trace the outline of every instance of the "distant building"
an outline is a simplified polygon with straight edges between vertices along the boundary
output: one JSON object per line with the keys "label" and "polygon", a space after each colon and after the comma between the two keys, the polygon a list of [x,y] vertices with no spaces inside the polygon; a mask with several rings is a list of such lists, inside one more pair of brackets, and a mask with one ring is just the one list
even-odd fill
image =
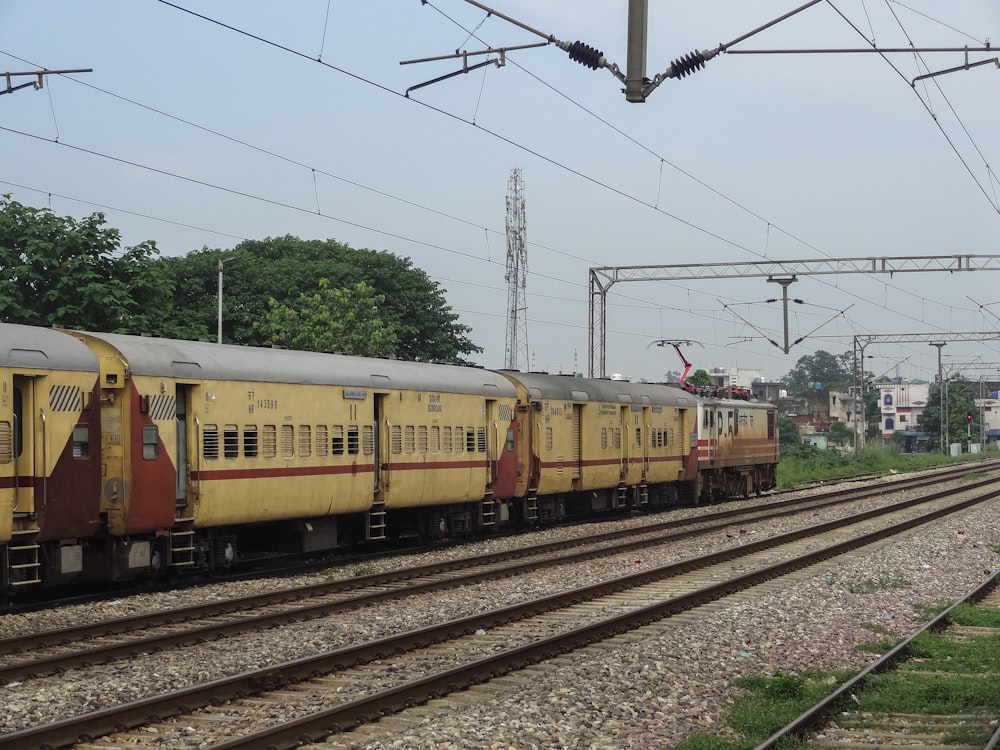
{"label": "distant building", "polygon": [[750,369],[715,367],[708,371],[713,386],[724,388],[736,387],[753,389],[755,383],[764,381],[763,370]]}

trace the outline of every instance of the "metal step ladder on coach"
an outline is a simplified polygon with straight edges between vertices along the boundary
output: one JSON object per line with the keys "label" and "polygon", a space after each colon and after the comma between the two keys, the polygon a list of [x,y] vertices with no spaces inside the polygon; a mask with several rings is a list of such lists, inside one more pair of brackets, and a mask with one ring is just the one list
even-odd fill
{"label": "metal step ladder on coach", "polygon": [[386,539],[386,513],[384,501],[380,500],[373,501],[371,510],[366,513],[366,540],[382,540]]}
{"label": "metal step ladder on coach", "polygon": [[40,546],[36,543],[38,528],[13,529],[11,542],[7,545],[4,563],[4,570],[7,586],[14,587],[41,583]]}
{"label": "metal step ladder on coach", "polygon": [[170,531],[169,554],[169,567],[193,567],[196,562],[196,550],[194,542],[193,517],[175,518],[175,527]]}
{"label": "metal step ladder on coach", "polygon": [[491,527],[496,525],[496,501],[492,492],[488,491],[486,495],[480,504],[480,526],[487,527]]}

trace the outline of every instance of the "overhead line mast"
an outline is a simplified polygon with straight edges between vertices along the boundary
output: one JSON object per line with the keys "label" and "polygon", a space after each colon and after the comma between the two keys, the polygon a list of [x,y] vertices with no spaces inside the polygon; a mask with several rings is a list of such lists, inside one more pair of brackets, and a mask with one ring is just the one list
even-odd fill
{"label": "overhead line mast", "polygon": [[525,371],[529,369],[526,305],[527,253],[525,203],[521,170],[513,169],[509,178],[506,211],[507,253],[505,278],[508,286],[508,313],[505,355],[505,368],[513,370],[521,369],[521,362]]}

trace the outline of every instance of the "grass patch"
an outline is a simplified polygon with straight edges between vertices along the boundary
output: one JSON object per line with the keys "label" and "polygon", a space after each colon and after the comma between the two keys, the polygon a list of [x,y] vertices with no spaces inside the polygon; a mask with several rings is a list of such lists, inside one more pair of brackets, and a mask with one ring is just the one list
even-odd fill
{"label": "grass patch", "polygon": [[1000,674],[1000,634],[970,635],[958,641],[951,632],[946,631],[942,634],[922,633],[913,639],[909,649],[912,656],[921,661],[901,663],[900,670],[913,669],[926,671],[973,673],[991,672]]}
{"label": "grass patch", "polygon": [[[976,454],[963,454],[959,456],[946,456],[938,453],[916,454],[901,454],[897,446],[889,445],[868,445],[858,454],[830,450],[822,451],[807,444],[797,444],[790,448],[783,448],[777,472],[777,489],[785,490],[819,481],[849,478],[853,476],[869,474],[884,474],[894,471],[913,471],[963,463],[972,463],[997,457],[996,451],[991,450]],[[966,478],[978,477],[978,472],[971,472]]]}
{"label": "grass patch", "polygon": [[957,714],[995,711],[1000,705],[1000,674],[956,675],[933,676],[908,674],[905,670],[893,673],[873,675],[868,679],[860,696],[859,710],[867,712],[892,712],[934,714]]}
{"label": "grass patch", "polygon": [[1000,628],[1000,609],[974,606],[966,604],[959,604],[951,611],[950,618],[955,624],[973,627],[989,627]]}
{"label": "grass patch", "polygon": [[919,620],[925,622],[932,619],[952,605],[945,603],[934,605],[928,605],[917,603],[911,603],[911,607],[920,615]]}
{"label": "grass patch", "polygon": [[352,569],[352,575],[355,577],[360,577],[370,575],[375,573],[377,568],[372,564],[361,564]]}
{"label": "grass patch", "polygon": [[900,574],[893,574],[891,575],[884,575],[877,578],[865,578],[858,580],[853,580],[849,579],[842,582],[842,587],[850,593],[858,595],[868,594],[880,591],[895,590],[907,588],[911,582]]}
{"label": "grass patch", "polygon": [[[738,736],[729,740],[715,734],[697,733],[688,735],[674,750],[746,750],[754,747],[833,691],[839,685],[854,676],[854,672],[846,671],[831,674],[814,670],[796,676],[777,671],[770,676],[750,676],[737,679],[733,684],[743,690],[722,717]],[[803,742],[793,741],[779,745],[782,750],[793,750],[806,747]]]}

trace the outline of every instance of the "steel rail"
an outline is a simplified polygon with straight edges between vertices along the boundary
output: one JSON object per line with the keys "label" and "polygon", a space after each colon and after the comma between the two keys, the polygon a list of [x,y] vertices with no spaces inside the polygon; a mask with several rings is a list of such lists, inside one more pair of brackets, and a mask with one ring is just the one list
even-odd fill
{"label": "steel rail", "polygon": [[[486,613],[460,619],[231,677],[9,734],[0,739],[0,746],[23,750],[41,747],[65,747],[84,738],[98,737],[230,699],[263,692],[404,651],[475,632],[479,629],[533,616],[683,572],[774,547],[842,526],[899,510],[901,506],[918,504],[923,498],[798,530],[738,547]],[[993,483],[994,489],[954,504],[748,574],[525,646],[314,714],[216,746],[212,750],[232,750],[236,748],[295,747],[306,737],[315,738],[351,728],[377,717],[486,680],[714,600],[787,573],[885,538],[1000,496],[997,479],[964,488],[963,493]]]}

